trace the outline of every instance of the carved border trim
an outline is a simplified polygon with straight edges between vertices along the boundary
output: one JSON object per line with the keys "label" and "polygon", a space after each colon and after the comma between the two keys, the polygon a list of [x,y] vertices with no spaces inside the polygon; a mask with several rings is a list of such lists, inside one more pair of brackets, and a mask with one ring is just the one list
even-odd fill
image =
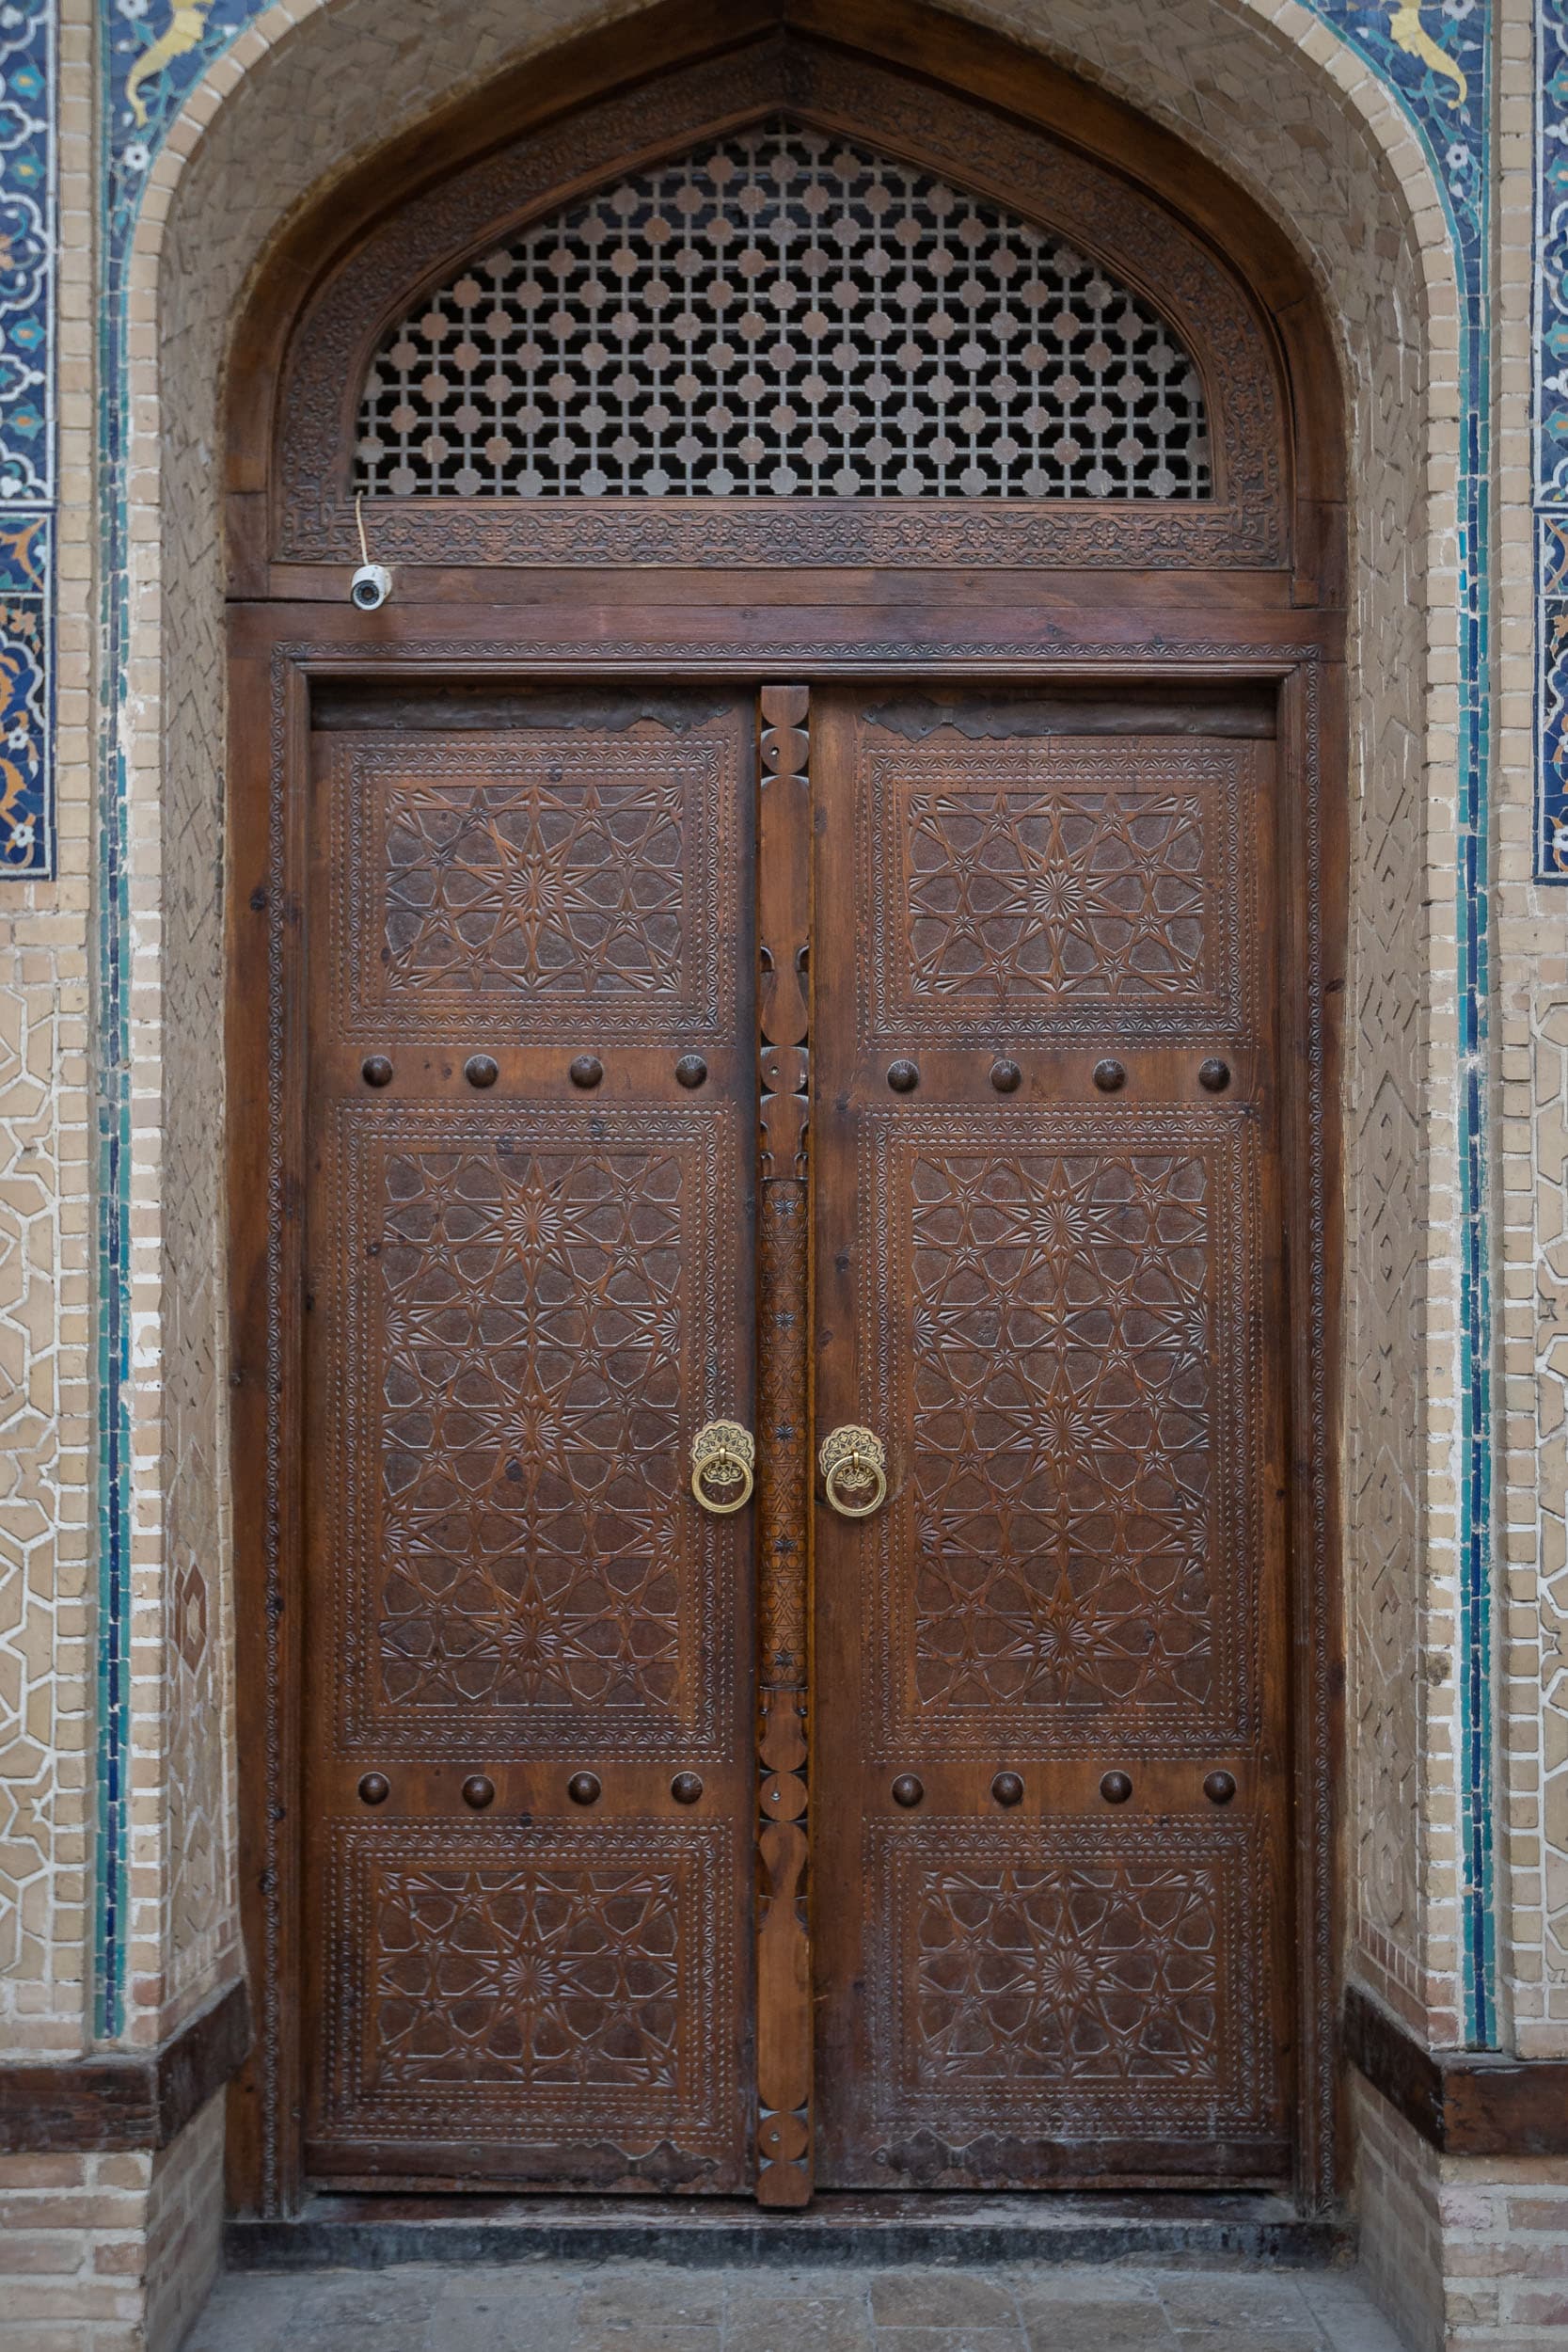
{"label": "carved border trim", "polygon": [[267,949],[265,1355],[265,1500],[263,1516],[264,1719],[261,1898],[263,1920],[259,2030],[262,2215],[272,2218],[283,2212],[281,2076],[286,2006],[282,1966],[281,1827],[287,1814],[280,1617],[283,1610],[283,1418],[285,1355],[282,1327],[285,1194],[285,988],[292,912],[286,900],[290,691],[309,647],[276,646],[271,668],[266,910]]}

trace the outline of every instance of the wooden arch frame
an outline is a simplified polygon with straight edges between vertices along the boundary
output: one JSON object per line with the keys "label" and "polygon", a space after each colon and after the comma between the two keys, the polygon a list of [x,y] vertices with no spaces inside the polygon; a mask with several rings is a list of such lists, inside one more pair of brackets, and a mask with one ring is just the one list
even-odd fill
{"label": "wooden arch frame", "polygon": [[1212,494],[1198,501],[895,499],[571,500],[376,498],[376,550],[389,562],[805,564],[870,562],[951,565],[980,562],[1277,566],[1289,542],[1288,453],[1273,340],[1242,284],[1180,221],[1114,173],[1029,124],[998,125],[985,109],[874,60],[780,33],[613,94],[507,145],[450,181],[436,200],[399,208],[321,283],[303,313],[280,389],[273,521],[278,553],[288,560],[350,560],[356,541],[349,475],[361,388],[372,354],[394,321],[475,255],[501,245],[575,193],[780,112],[814,128],[860,137],[997,200],[1038,225],[1071,236],[1168,318],[1205,378],[1215,475]]}
{"label": "wooden arch frame", "polygon": [[[1338,1071],[1345,936],[1344,438],[1334,346],[1307,266],[1259,209],[1179,139],[1011,43],[911,0],[670,0],[636,19],[636,71],[624,24],[548,53],[398,141],[295,221],[261,269],[230,354],[227,451],[231,742],[229,786],[230,1284],[242,1754],[242,1905],[260,2041],[233,2096],[230,2183],[241,2210],[286,2215],[299,2195],[298,2021],[286,1993],[299,1947],[300,1343],[300,827],[311,694],[322,678],[929,676],[1265,679],[1277,692],[1284,780],[1279,820],[1287,940],[1283,994],[1291,1432],[1292,1699],[1300,1976],[1297,2192],[1321,2211],[1338,2185],[1338,1823],[1343,1661],[1338,1552]],[[715,124],[711,80],[736,87],[742,71],[768,76],[725,120],[780,104],[938,161],[942,117],[959,112],[1071,159],[1079,183],[1163,219],[1233,293],[1253,341],[1263,525],[1216,500],[1196,536],[1151,545],[1119,503],[1076,519],[1051,501],[1000,525],[967,505],[951,538],[827,536],[819,517],[725,519],[734,538],[714,543],[715,501],[699,519],[593,512],[545,521],[509,512],[453,522],[454,501],[387,501],[372,552],[400,566],[395,599],[372,617],[347,605],[347,567],[358,558],[341,458],[343,405],[388,312],[490,232],[447,197],[515,170],[515,150],[625,108],[645,130],[578,177],[588,186],[634,155],[670,151]],[[424,206],[440,232],[392,289],[363,274],[334,376],[310,375],[311,336],[334,296]],[[884,109],[878,120],[839,116],[800,65],[810,55]],[[495,215],[510,224],[573,191],[558,171],[548,189]],[[979,158],[958,176],[1018,199],[1001,170]],[[659,92],[687,94],[690,120],[657,126]]]}

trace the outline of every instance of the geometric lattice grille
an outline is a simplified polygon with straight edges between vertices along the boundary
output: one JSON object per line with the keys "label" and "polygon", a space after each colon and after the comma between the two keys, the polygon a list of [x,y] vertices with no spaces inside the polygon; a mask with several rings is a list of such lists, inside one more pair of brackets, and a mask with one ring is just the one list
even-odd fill
{"label": "geometric lattice grille", "polygon": [[392,496],[1200,499],[1212,488],[1201,381],[1189,355],[1154,310],[1052,234],[920,170],[820,133],[778,122],[736,134],[583,199],[465,269],[388,333],[366,379],[358,427],[356,487]]}

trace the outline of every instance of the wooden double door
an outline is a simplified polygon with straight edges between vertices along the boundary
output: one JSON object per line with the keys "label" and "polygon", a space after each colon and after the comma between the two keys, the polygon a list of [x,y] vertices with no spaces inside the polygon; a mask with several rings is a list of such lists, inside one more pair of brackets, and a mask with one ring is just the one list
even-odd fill
{"label": "wooden double door", "polygon": [[1289,2172],[1293,2088],[1277,1017],[1276,739],[1270,693],[1156,679],[1080,688],[903,679],[867,685],[317,685],[309,798],[304,1672],[306,2171],[323,2182],[741,2192],[788,2205],[821,2188],[1275,2179]]}

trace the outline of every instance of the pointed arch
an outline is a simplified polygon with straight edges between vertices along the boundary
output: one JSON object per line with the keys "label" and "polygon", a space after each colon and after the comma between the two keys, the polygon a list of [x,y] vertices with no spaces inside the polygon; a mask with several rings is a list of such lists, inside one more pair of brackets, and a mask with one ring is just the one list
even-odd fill
{"label": "pointed arch", "polygon": [[[317,280],[297,316],[277,390],[270,523],[275,559],[288,563],[349,561],[356,546],[354,506],[362,388],[399,324],[485,256],[524,240],[585,194],[784,115],[812,135],[865,145],[898,160],[914,178],[963,189],[994,216],[999,206],[1042,240],[1078,249],[1170,330],[1203,387],[1205,495],[1186,499],[1069,497],[1037,469],[1034,495],[976,500],[958,482],[937,499],[795,499],[768,503],[662,495],[624,513],[614,501],[493,497],[379,499],[377,544],[387,561],[569,564],[721,562],[1280,566],[1291,561],[1291,405],[1277,334],[1243,272],[1162,192],[1068,138],[1055,122],[1019,119],[965,91],[798,32],[772,30],[626,86],[594,90],[589,57],[580,102],[501,142],[442,183],[388,209]],[[1074,110],[1067,87],[1053,74],[1045,82],[1065,118]]]}

